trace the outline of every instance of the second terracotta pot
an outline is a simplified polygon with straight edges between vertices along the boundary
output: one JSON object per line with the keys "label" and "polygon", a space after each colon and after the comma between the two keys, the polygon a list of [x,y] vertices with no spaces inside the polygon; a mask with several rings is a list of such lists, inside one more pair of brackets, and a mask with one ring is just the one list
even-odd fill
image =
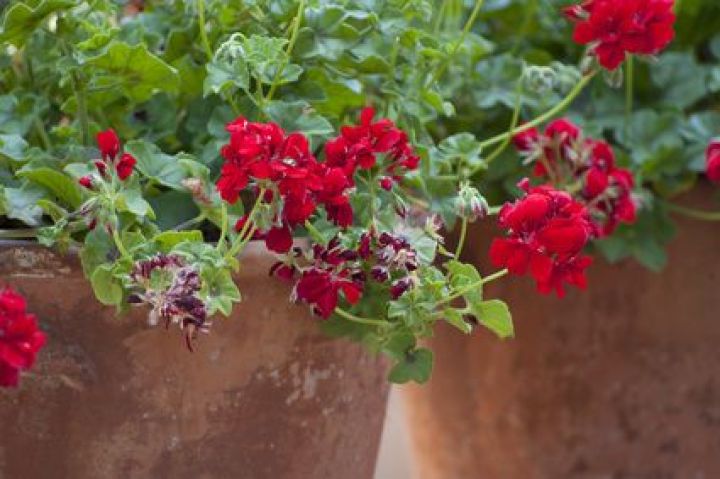
{"label": "second terracotta pot", "polygon": [[[669,266],[661,273],[653,273],[632,262],[612,266],[599,261],[591,267],[587,292],[572,291],[564,300],[538,295],[528,278],[505,280],[490,289],[489,295],[508,301],[516,324],[517,338],[503,343],[484,330],[465,338],[449,328],[441,328],[431,344],[436,353],[436,367],[430,383],[423,387],[409,387],[405,390],[419,471],[423,479],[565,479],[677,479],[720,478],[720,225],[684,220],[679,222],[679,235],[670,247]],[[491,230],[475,229],[466,250],[477,265],[485,266]],[[709,189],[698,189],[696,199],[710,196]]]}
{"label": "second terracotta pot", "polygon": [[62,478],[82,479],[163,478],[214,478],[279,479],[336,478],[371,479],[385,412],[388,387],[383,364],[365,354],[359,346],[324,337],[307,309],[288,303],[289,288],[267,275],[274,258],[251,248],[244,256],[242,271],[238,280],[244,299],[229,319],[215,318],[209,335],[201,337],[194,354],[185,349],[179,330],[147,327],[144,311],[117,318],[112,310],[98,305],[74,257],[65,258],[37,246],[0,245],[0,281],[23,292],[49,338],[35,368],[23,377],[20,389],[0,391],[0,477],[5,479]]}

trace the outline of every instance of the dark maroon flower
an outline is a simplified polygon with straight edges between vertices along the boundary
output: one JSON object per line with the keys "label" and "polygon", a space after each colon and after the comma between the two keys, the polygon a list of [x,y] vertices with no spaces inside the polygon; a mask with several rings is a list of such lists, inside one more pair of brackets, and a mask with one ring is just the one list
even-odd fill
{"label": "dark maroon flower", "polygon": [[292,246],[293,241],[292,238],[292,234],[289,228],[285,226],[275,227],[270,229],[265,236],[265,244],[268,249],[277,253],[287,253]]}

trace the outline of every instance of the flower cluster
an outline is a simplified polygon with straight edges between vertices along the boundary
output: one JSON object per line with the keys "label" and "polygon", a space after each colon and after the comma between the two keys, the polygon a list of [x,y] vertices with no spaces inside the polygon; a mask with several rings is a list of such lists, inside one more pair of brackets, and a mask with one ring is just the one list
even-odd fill
{"label": "flower cluster", "polygon": [[[220,151],[225,161],[217,185],[221,198],[230,203],[235,203],[246,188],[252,184],[256,191],[261,187],[265,193],[262,202],[274,205],[278,212],[272,224],[256,234],[256,238],[264,238],[269,249],[279,253],[287,253],[292,245],[292,234],[295,227],[302,224],[314,214],[318,205],[322,205],[330,222],[344,229],[352,225],[354,216],[349,196],[355,185],[355,175],[358,170],[371,170],[377,166],[380,170],[379,186],[389,190],[408,170],[417,169],[419,160],[408,141],[407,134],[399,129],[388,118],[373,122],[374,110],[366,107],[361,114],[360,125],[343,127],[340,136],[327,142],[324,148],[326,161],[320,163],[310,151],[307,138],[301,133],[286,134],[276,123],[255,123],[241,117],[226,126],[231,139]],[[249,218],[244,217],[236,225],[236,231],[242,231]],[[386,160],[378,167],[380,154]]]}
{"label": "flower cluster", "polygon": [[298,248],[285,261],[276,263],[271,269],[270,274],[285,280],[293,280],[297,274],[298,279],[294,287],[292,296],[295,301],[301,301],[311,306],[314,313],[323,318],[328,318],[338,305],[341,293],[349,304],[355,304],[360,300],[370,281],[380,285],[385,285],[391,299],[397,299],[416,284],[413,274],[418,268],[417,253],[406,238],[386,232],[379,234],[372,232],[362,234],[354,248],[344,246],[338,237],[333,238],[327,246],[313,245],[306,265],[301,264],[303,254]]}
{"label": "flower cluster", "polygon": [[0,387],[16,387],[19,382],[20,371],[28,369],[34,364],[38,351],[44,346],[46,339],[45,334],[39,330],[34,315],[26,313],[26,304],[24,298],[12,289],[7,288],[0,291]]}
{"label": "flower cluster", "polygon": [[[222,147],[221,153],[225,161],[217,187],[222,199],[234,204],[252,180],[255,187],[265,188],[263,202],[270,203],[277,199],[281,200],[276,224],[266,233],[268,247],[275,252],[286,252],[290,249],[293,228],[305,222],[316,210],[318,203],[325,207],[329,219],[339,226],[345,227],[351,224],[353,216],[347,191],[352,184],[342,170],[330,168],[318,162],[310,150],[307,138],[302,133],[292,133],[288,135],[275,123],[256,123],[240,117],[225,127],[230,134],[230,142]],[[235,228],[240,230],[248,218],[244,218]]]}
{"label": "flower cluster", "polygon": [[549,186],[531,187],[526,179],[519,186],[526,192],[522,198],[513,203],[506,203],[502,208],[499,215],[499,226],[508,230],[508,236],[504,238],[497,238],[491,243],[490,256],[493,266],[506,268],[514,275],[523,275],[529,272],[536,281],[539,291],[546,294],[555,290],[560,298],[564,295],[564,282],[582,288],[586,287],[585,269],[591,264],[591,258],[582,254],[582,250],[593,236],[595,229],[584,206],[565,192],[555,190]]}
{"label": "flower cluster", "polygon": [[[378,166],[382,173],[379,183],[382,188],[388,190],[392,189],[394,183],[400,181],[406,172],[417,169],[420,160],[409,143],[407,134],[398,128],[391,120],[384,118],[374,122],[375,110],[370,107],[365,107],[361,112],[359,125],[342,127],[340,136],[326,143],[325,148],[326,161],[329,166],[341,168],[349,178],[353,177],[355,172],[358,168],[368,170]],[[378,159],[380,155],[384,155],[385,161],[379,166]]]}
{"label": "flower cluster", "polygon": [[534,174],[574,193],[575,199],[584,204],[597,228],[599,236],[605,236],[613,233],[619,223],[633,223],[636,218],[636,206],[633,197],[634,180],[631,171],[616,166],[615,156],[610,145],[604,141],[584,137],[579,127],[566,119],[560,119],[550,123],[542,134],[536,129],[530,128],[515,136],[514,143],[519,152],[530,162],[534,162]]}
{"label": "flower cluster", "polygon": [[[135,158],[130,154],[125,152],[120,154],[121,145],[118,137],[113,129],[108,129],[97,134],[96,138],[97,144],[101,154],[101,159],[95,161],[95,165],[102,179],[108,179],[108,168],[114,168],[118,178],[123,181],[130,177],[137,162]],[[94,175],[87,175],[79,178],[79,183],[84,187],[92,190],[97,179]]]}
{"label": "flower cluster", "polygon": [[149,317],[150,324],[154,326],[162,319],[165,323],[166,329],[172,323],[177,324],[185,333],[185,338],[188,348],[192,351],[192,341],[196,336],[198,332],[207,332],[209,328],[206,306],[198,295],[201,288],[200,274],[191,266],[187,266],[181,258],[175,255],[159,254],[152,258],[136,262],[130,275],[135,287],[138,291],[128,299],[133,304],[149,304],[152,308]]}
{"label": "flower cluster", "polygon": [[627,53],[645,55],[655,55],[667,46],[674,37],[674,29],[675,15],[673,11],[673,0],[587,0],[581,4],[565,8],[565,15],[576,23],[573,38],[579,44],[588,45],[592,54],[597,57],[599,64],[609,70],[615,70],[625,59]]}
{"label": "flower cluster", "polygon": [[720,138],[715,140],[711,141],[706,151],[706,172],[708,179],[716,183],[720,183]]}

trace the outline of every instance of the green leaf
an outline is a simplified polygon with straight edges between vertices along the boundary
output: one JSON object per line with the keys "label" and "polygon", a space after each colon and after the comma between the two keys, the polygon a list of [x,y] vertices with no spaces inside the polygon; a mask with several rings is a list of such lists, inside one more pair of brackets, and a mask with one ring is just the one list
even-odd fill
{"label": "green leaf", "polygon": [[241,301],[241,294],[229,271],[225,269],[207,268],[201,274],[204,280],[201,293],[205,299],[208,306],[208,313],[211,315],[218,311],[228,317],[232,311],[233,303]]}
{"label": "green leaf", "polygon": [[489,329],[502,339],[510,338],[514,336],[514,328],[510,312],[507,304],[500,300],[488,300],[471,307],[473,313],[477,318],[480,323]]}
{"label": "green leaf", "polygon": [[38,201],[45,196],[45,192],[40,188],[29,186],[25,186],[21,188],[4,188],[4,197],[5,195],[4,208],[8,218],[17,219],[30,226],[36,226],[40,225],[43,211],[38,205]]}
{"label": "green leaf", "polygon": [[151,218],[155,217],[154,213],[149,203],[144,199],[141,191],[135,188],[131,188],[122,191],[116,198],[116,206],[119,211],[126,211],[140,217],[144,217],[147,216]]}
{"label": "green leaf", "polygon": [[[245,60],[255,78],[259,81],[266,84],[270,84],[277,80],[277,84],[283,84],[297,80],[303,71],[302,67],[288,62],[288,58],[284,48],[288,41],[284,38],[279,38],[257,35],[252,35],[244,40],[243,44],[245,52]],[[282,67],[282,73],[279,78],[275,78]]]}
{"label": "green leaf", "polygon": [[[455,292],[462,290],[465,291],[463,296],[470,305],[482,302],[483,289],[480,283],[482,278],[474,265],[462,263],[456,260],[450,260],[445,266],[449,273],[449,282]],[[469,290],[467,288],[474,285],[478,285]]]}
{"label": "green leaf", "polygon": [[84,273],[88,277],[102,264],[109,260],[109,256],[114,246],[113,242],[109,235],[104,228],[95,228],[86,235],[83,247],[80,249],[79,254]]}
{"label": "green leaf", "polygon": [[390,372],[388,378],[391,382],[400,384],[412,381],[422,384],[426,382],[430,377],[433,365],[433,352],[424,348],[419,349],[406,353],[403,359],[393,367]]}
{"label": "green leaf", "polygon": [[26,179],[48,190],[66,205],[74,209],[79,207],[82,202],[82,195],[76,182],[68,176],[56,170],[46,167],[40,167],[18,172],[18,176]]}
{"label": "green leaf", "polygon": [[20,135],[14,134],[0,134],[0,157],[5,157],[15,161],[21,161],[25,158],[25,154],[28,144]]}
{"label": "green leaf", "polygon": [[405,331],[400,331],[391,335],[383,344],[382,349],[387,355],[399,361],[403,361],[407,353],[415,348],[416,344],[416,340],[414,335]]}
{"label": "green leaf", "polygon": [[443,319],[450,324],[461,331],[466,334],[470,334],[472,331],[472,326],[467,322],[463,318],[463,314],[454,308],[446,308],[443,312]]}
{"label": "green leaf", "polygon": [[117,305],[122,301],[123,295],[123,289],[118,279],[114,276],[113,271],[114,265],[110,264],[102,264],[94,270],[90,278],[91,284],[97,299],[103,304],[108,305]]}
{"label": "green leaf", "polygon": [[320,115],[305,101],[286,102],[282,101],[272,101],[267,106],[266,111],[272,120],[276,122],[288,132],[301,132],[310,137],[324,137],[331,134],[335,131],[329,121]]}
{"label": "green leaf", "polygon": [[38,2],[36,1],[28,2],[15,2],[6,12],[2,26],[2,33],[0,33],[0,42],[9,42],[19,48],[22,47],[38,26],[45,20],[47,16],[54,12],[70,8],[76,5],[76,1],[72,0],[46,0]]}
{"label": "green leaf", "polygon": [[133,46],[118,42],[112,44],[105,52],[86,61],[85,65],[103,70],[107,73],[107,77],[93,77],[94,86],[98,88],[120,88],[124,95],[131,100],[137,102],[143,102],[148,100],[157,92],[177,92],[179,85],[179,76],[177,71],[158,57],[149,52],[146,45],[141,43]]}
{"label": "green leaf", "polygon": [[248,90],[250,80],[247,66],[242,58],[237,58],[229,61],[216,60],[206,65],[207,71],[207,75],[205,79],[203,89],[205,97],[212,93],[218,94],[230,90],[233,86],[242,90]]}
{"label": "green leaf", "polygon": [[165,231],[155,236],[152,240],[160,245],[160,249],[164,252],[170,252],[174,246],[185,241],[198,242],[203,242],[203,235],[201,231],[197,230],[190,230],[188,231]]}
{"label": "green leaf", "polygon": [[128,142],[125,146],[125,151],[133,155],[137,161],[136,168],[145,176],[163,185],[176,189],[185,189],[182,185],[182,180],[187,177],[185,169],[178,164],[178,159],[174,156],[163,153],[155,144],[142,140],[135,140]]}

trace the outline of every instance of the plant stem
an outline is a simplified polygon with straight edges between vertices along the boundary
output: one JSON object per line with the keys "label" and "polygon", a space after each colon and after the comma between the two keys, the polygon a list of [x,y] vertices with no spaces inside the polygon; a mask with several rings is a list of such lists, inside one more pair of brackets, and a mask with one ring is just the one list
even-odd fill
{"label": "plant stem", "polygon": [[172,229],[176,231],[180,231],[184,230],[190,226],[201,222],[205,220],[206,218],[205,214],[201,213],[200,215],[196,216],[196,217],[186,221],[179,224]]}
{"label": "plant stem", "polygon": [[389,323],[386,321],[381,320],[373,319],[362,318],[354,315],[338,307],[334,311],[334,312],[345,319],[356,323],[374,326],[383,327],[387,326]]}
{"label": "plant stem", "polygon": [[713,222],[720,221],[720,211],[707,211],[699,210],[682,206],[672,203],[666,201],[662,201],[668,208],[670,210],[683,215],[687,217],[699,220]]}
{"label": "plant stem", "polygon": [[227,252],[225,258],[227,259],[235,257],[244,247],[247,242],[245,237],[251,227],[251,225],[262,201],[266,188],[263,187],[259,190],[257,198],[251,210],[243,227]]}
{"label": "plant stem", "polygon": [[532,120],[522,125],[502,134],[493,137],[481,142],[480,146],[484,148],[504,141],[513,137],[513,136],[543,123],[568,107],[595,75],[595,71],[583,76],[583,77],[562,101],[546,112]]}
{"label": "plant stem", "polygon": [[304,225],[308,232],[311,237],[316,241],[322,243],[324,243],[324,239],[322,234],[320,232],[309,220],[306,220],[304,224]]}
{"label": "plant stem", "polygon": [[72,73],[72,81],[76,96],[78,118],[80,122],[82,134],[82,141],[84,145],[90,145],[90,138],[88,114],[86,94],[84,87],[77,75],[78,74]]}
{"label": "plant stem", "polygon": [[198,21],[199,33],[201,38],[201,42],[205,52],[208,58],[208,61],[212,61],[213,57],[213,51],[209,41],[205,27],[206,22],[205,15],[205,0],[197,0],[196,4],[197,8],[198,16]]}
{"label": "plant stem", "polygon": [[462,252],[466,238],[467,234],[467,228],[468,222],[467,218],[463,218],[461,225],[460,235],[454,256],[455,258],[459,258]]}
{"label": "plant stem", "polygon": [[224,200],[221,204],[221,231],[216,248],[219,251],[226,246],[226,239],[228,227],[228,215],[227,206]]}
{"label": "plant stem", "polygon": [[478,16],[484,1],[485,0],[476,0],[476,4],[467,21],[459,38],[446,58],[435,71],[430,80],[426,83],[425,87],[432,85],[440,78],[454,58],[461,45],[463,44],[467,36]]}
{"label": "plant stem", "polygon": [[503,277],[509,273],[508,269],[504,269],[498,271],[495,273],[486,277],[459,290],[454,293],[441,301],[437,303],[436,307],[437,306],[451,302],[454,300],[463,296],[474,289],[479,288],[485,285],[498,279]]}
{"label": "plant stem", "polygon": [[276,73],[270,88],[264,100],[265,103],[271,101],[276,91],[282,74],[287,64],[290,60],[293,51],[297,40],[300,25],[304,16],[305,4],[305,0],[300,0],[300,4],[292,26],[291,34],[286,52],[286,57],[278,69]]}
{"label": "plant stem", "polygon": [[37,230],[31,228],[27,229],[11,229],[10,230],[0,229],[0,239],[26,239],[35,238],[37,235]]}
{"label": "plant stem", "polygon": [[[516,128],[519,121],[520,111],[522,103],[522,97],[523,91],[522,82],[523,78],[520,78],[516,87],[516,99],[510,126],[508,130],[508,135],[496,149],[486,158],[485,163],[489,164],[499,156],[511,142],[512,136],[511,132]],[[472,176],[481,167],[477,165],[471,172],[469,176]]]}
{"label": "plant stem", "polygon": [[122,242],[119,232],[117,228],[113,228],[112,236],[117,249],[123,258],[132,258]]}
{"label": "plant stem", "polygon": [[40,139],[43,146],[46,150],[52,150],[52,143],[46,131],[43,123],[38,116],[33,119],[33,125]]}
{"label": "plant stem", "polygon": [[625,92],[626,96],[625,101],[625,128],[626,136],[629,134],[631,117],[633,109],[634,79],[634,58],[632,54],[628,54],[626,65],[627,70],[626,73],[626,87]]}

